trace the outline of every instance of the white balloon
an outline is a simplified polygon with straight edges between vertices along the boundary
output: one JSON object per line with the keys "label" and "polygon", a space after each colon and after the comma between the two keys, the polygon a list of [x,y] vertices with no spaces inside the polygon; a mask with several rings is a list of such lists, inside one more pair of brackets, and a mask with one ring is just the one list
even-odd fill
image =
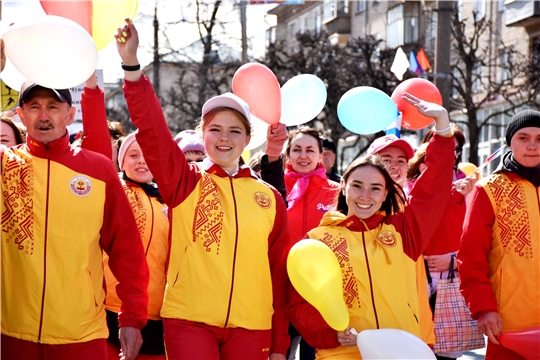
{"label": "white balloon", "polygon": [[374,329],[372,330],[365,330],[360,332],[357,337],[357,345],[364,360],[371,359],[436,359],[433,352],[426,343],[416,336],[406,331],[397,329]]}
{"label": "white balloon", "polygon": [[45,15],[29,22],[20,22],[9,27],[3,34],[6,55],[20,72],[29,79],[45,87],[60,89],[64,89],[76,86],[86,81],[96,69],[98,55],[94,41],[85,29],[73,21],[65,18],[51,15]]}
{"label": "white balloon", "polygon": [[28,79],[23,75],[22,75],[9,59],[10,58],[6,58],[6,62],[4,70],[0,74],[0,79],[8,86],[16,91],[20,91],[22,84]]}
{"label": "white balloon", "polygon": [[307,74],[301,74],[290,79],[281,87],[282,105],[282,110],[280,122],[290,126],[300,125],[310,121],[316,117],[323,109],[326,103],[327,95],[327,90],[323,81],[315,75]]}
{"label": "white balloon", "polygon": [[249,143],[245,148],[245,150],[251,150],[256,148],[264,144],[267,140],[267,133],[269,124],[253,115],[254,114],[250,114],[252,128],[251,139]]}

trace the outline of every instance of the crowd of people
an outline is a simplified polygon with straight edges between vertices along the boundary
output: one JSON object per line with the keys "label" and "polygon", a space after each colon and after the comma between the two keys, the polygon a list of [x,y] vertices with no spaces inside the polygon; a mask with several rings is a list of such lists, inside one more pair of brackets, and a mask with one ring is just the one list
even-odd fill
{"label": "crowd of people", "polygon": [[[70,146],[67,129],[76,114],[69,90],[45,88],[28,80],[22,87],[16,112],[24,127],[18,126],[13,113],[2,114],[0,155],[2,176],[1,313],[1,359],[294,359],[298,352],[301,359],[362,359],[355,336],[362,330],[392,328],[408,331],[432,346],[437,343],[433,317],[438,282],[454,272],[460,277],[462,293],[479,328],[488,338],[486,359],[526,359],[498,341],[502,333],[531,329],[540,325],[540,112],[529,109],[515,114],[505,131],[508,150],[494,174],[479,180],[477,174],[467,176],[458,169],[465,138],[443,107],[406,93],[402,97],[422,115],[433,118],[434,125],[416,150],[406,141],[390,134],[374,140],[365,156],[354,160],[340,176],[336,164],[337,145],[311,127],[299,127],[289,132],[284,124],[269,125],[265,150],[242,166],[241,156],[251,137],[252,127],[249,105],[233,93],[223,93],[204,102],[199,128],[182,131],[173,138],[150,80],[142,73],[137,56],[138,34],[130,19],[115,35],[125,77],[124,96],[136,131],[128,134],[119,124],[107,120],[103,93],[93,76],[86,82],[81,102],[84,131],[77,146]],[[343,298],[350,317],[349,326],[341,332],[330,327],[316,308],[298,293],[287,277],[286,260],[290,248],[305,237],[323,242],[336,255],[342,271]],[[461,352],[436,352],[437,359],[457,359]]]}

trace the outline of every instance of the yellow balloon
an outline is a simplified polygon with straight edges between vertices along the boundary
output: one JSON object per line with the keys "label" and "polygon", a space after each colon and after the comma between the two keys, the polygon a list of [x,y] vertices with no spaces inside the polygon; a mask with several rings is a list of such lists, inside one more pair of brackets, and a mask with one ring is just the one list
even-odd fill
{"label": "yellow balloon", "polygon": [[471,163],[467,162],[463,162],[458,164],[458,168],[464,173],[468,176],[473,175],[477,168],[477,166]]}
{"label": "yellow balloon", "polygon": [[287,260],[287,270],[292,284],[301,296],[318,310],[321,314],[326,322],[334,329],[338,331],[344,331],[349,324],[349,314],[343,298],[342,279],[341,269],[338,260],[330,248],[323,243],[319,241],[311,239],[306,239],[300,241],[293,246],[290,251]]}
{"label": "yellow balloon", "polygon": [[124,19],[127,17],[133,19],[136,13],[138,4],[138,0],[118,0],[112,1],[94,0],[92,8],[93,9],[92,20],[92,36],[98,50],[102,49],[110,43],[114,39],[114,35],[119,27],[122,27],[125,23]]}

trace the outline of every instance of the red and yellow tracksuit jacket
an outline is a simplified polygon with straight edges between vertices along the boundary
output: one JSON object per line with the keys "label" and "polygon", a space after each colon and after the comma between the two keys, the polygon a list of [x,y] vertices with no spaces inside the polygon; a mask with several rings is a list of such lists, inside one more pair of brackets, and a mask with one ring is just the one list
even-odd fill
{"label": "red and yellow tracksuit jacket", "polygon": [[[366,329],[395,328],[405,330],[420,337],[418,293],[416,284],[417,274],[415,261],[424,251],[445,209],[438,205],[448,201],[450,193],[440,191],[441,187],[450,188],[452,177],[453,151],[454,145],[453,139],[436,135],[429,144],[426,157],[427,170],[421,175],[411,193],[409,201],[402,212],[388,216],[382,211],[363,221],[354,216],[346,216],[338,212],[330,212],[325,214],[319,226],[308,233],[309,238],[317,239],[331,248],[341,265],[343,282],[343,296],[350,314],[350,326],[359,332]],[[303,299],[291,285],[288,314],[291,322],[309,344],[317,348],[317,359],[361,359],[358,347],[342,347],[337,340],[337,332],[328,325],[317,310]]]}
{"label": "red and yellow tracksuit jacket", "polygon": [[461,291],[466,300],[474,320],[488,312],[498,312],[502,319],[502,332],[522,330],[540,325],[540,189],[514,172],[500,172],[478,181],[467,199],[467,208],[463,230],[462,245],[457,255],[461,282]]}
{"label": "red and yellow tracksuit jacket", "polygon": [[134,218],[116,173],[109,160],[91,151],[70,148],[68,133],[63,137],[45,146],[29,136],[26,144],[7,149],[2,155],[2,241],[1,328],[2,334],[24,340],[46,344],[63,344],[84,342],[109,336],[105,318],[102,249],[111,257],[110,265],[118,280],[117,291],[122,301],[121,326],[143,327],[147,317],[147,301],[148,269]]}
{"label": "red and yellow tracksuit jacket", "polygon": [[[162,203],[155,197],[151,197],[138,185],[128,180],[121,179],[122,184],[131,206],[143,244],[144,249],[150,273],[148,289],[148,318],[152,320],[161,320],[160,312],[163,301],[166,281],[165,266],[168,253],[168,241],[169,223],[167,217],[167,206]],[[107,287],[107,294],[105,303],[108,310],[119,313],[121,308],[121,301],[116,292],[116,288],[117,280],[111,271],[108,265],[109,258],[105,253],[104,258],[104,270]]]}
{"label": "red and yellow tracksuit jacket", "polygon": [[133,122],[139,130],[137,138],[164,200],[169,207],[170,229],[170,244],[166,291],[161,313],[162,317],[200,322],[214,326],[233,328],[239,327],[251,330],[272,330],[272,346],[269,353],[286,353],[289,342],[287,332],[288,323],[285,313],[287,301],[288,278],[286,273],[285,258],[289,239],[285,206],[280,194],[257,178],[248,167],[240,169],[237,174],[230,176],[218,166],[208,162],[201,168],[194,164],[189,164],[173,139],[167,125],[159,102],[148,79],[144,76],[137,82],[125,81],[124,92]]}

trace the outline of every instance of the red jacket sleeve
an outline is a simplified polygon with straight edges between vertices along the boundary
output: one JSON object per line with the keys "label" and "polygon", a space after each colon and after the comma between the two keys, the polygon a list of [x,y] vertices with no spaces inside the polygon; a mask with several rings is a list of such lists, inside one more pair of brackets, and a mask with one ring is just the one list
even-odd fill
{"label": "red jacket sleeve", "polygon": [[109,267],[118,281],[116,288],[118,296],[122,302],[119,318],[120,327],[131,327],[142,328],[146,323],[147,317],[149,272],[142,242],[130,205],[114,168],[110,167],[111,176],[106,185],[106,193],[104,221],[101,231],[101,243],[104,250],[109,256]]}
{"label": "red jacket sleeve", "polygon": [[286,313],[288,302],[288,293],[289,281],[286,268],[286,258],[288,253],[289,239],[286,208],[278,191],[273,189],[276,205],[276,219],[272,231],[269,236],[269,248],[268,252],[272,281],[272,289],[274,313],[272,317],[272,344],[270,354],[275,353],[286,355],[288,349],[290,345],[290,340],[288,334],[288,326],[289,322]]}
{"label": "red jacket sleeve", "polygon": [[125,81],[124,86],[124,94],[132,121],[139,130],[136,136],[150,170],[153,175],[163,199],[169,207],[174,207],[181,203],[193,190],[201,176],[197,166],[187,162],[181,150],[174,140],[169,129],[160,103],[148,78],[143,75],[139,81],[135,82]]}
{"label": "red jacket sleeve", "polygon": [[337,331],[330,327],[325,321],[319,311],[310,304],[297,292],[292,284],[289,287],[289,299],[288,314],[290,322],[306,341],[309,345],[317,349],[328,349],[340,346],[337,336]]}
{"label": "red jacket sleeve", "polygon": [[460,289],[463,295],[471,312],[471,316],[476,319],[484,313],[492,311],[497,312],[497,301],[493,294],[492,284],[488,277],[490,270],[488,258],[491,247],[492,229],[495,219],[495,215],[490,201],[485,191],[481,186],[477,184],[467,198],[467,208],[463,228],[463,232],[461,240],[461,247],[457,255],[458,265],[461,281]]}
{"label": "red jacket sleeve", "polygon": [[422,173],[412,188],[408,202],[403,211],[392,217],[392,223],[402,236],[404,252],[412,259],[416,261],[424,251],[440,221],[445,209],[441,204],[448,204],[451,192],[455,142],[452,137],[443,137],[435,134],[431,140],[426,150],[425,163],[428,169]]}
{"label": "red jacket sleeve", "polygon": [[92,89],[85,87],[81,99],[82,120],[84,133],[81,147],[85,149],[100,153],[112,160],[112,146],[108,127],[105,103],[104,93],[100,88]]}

